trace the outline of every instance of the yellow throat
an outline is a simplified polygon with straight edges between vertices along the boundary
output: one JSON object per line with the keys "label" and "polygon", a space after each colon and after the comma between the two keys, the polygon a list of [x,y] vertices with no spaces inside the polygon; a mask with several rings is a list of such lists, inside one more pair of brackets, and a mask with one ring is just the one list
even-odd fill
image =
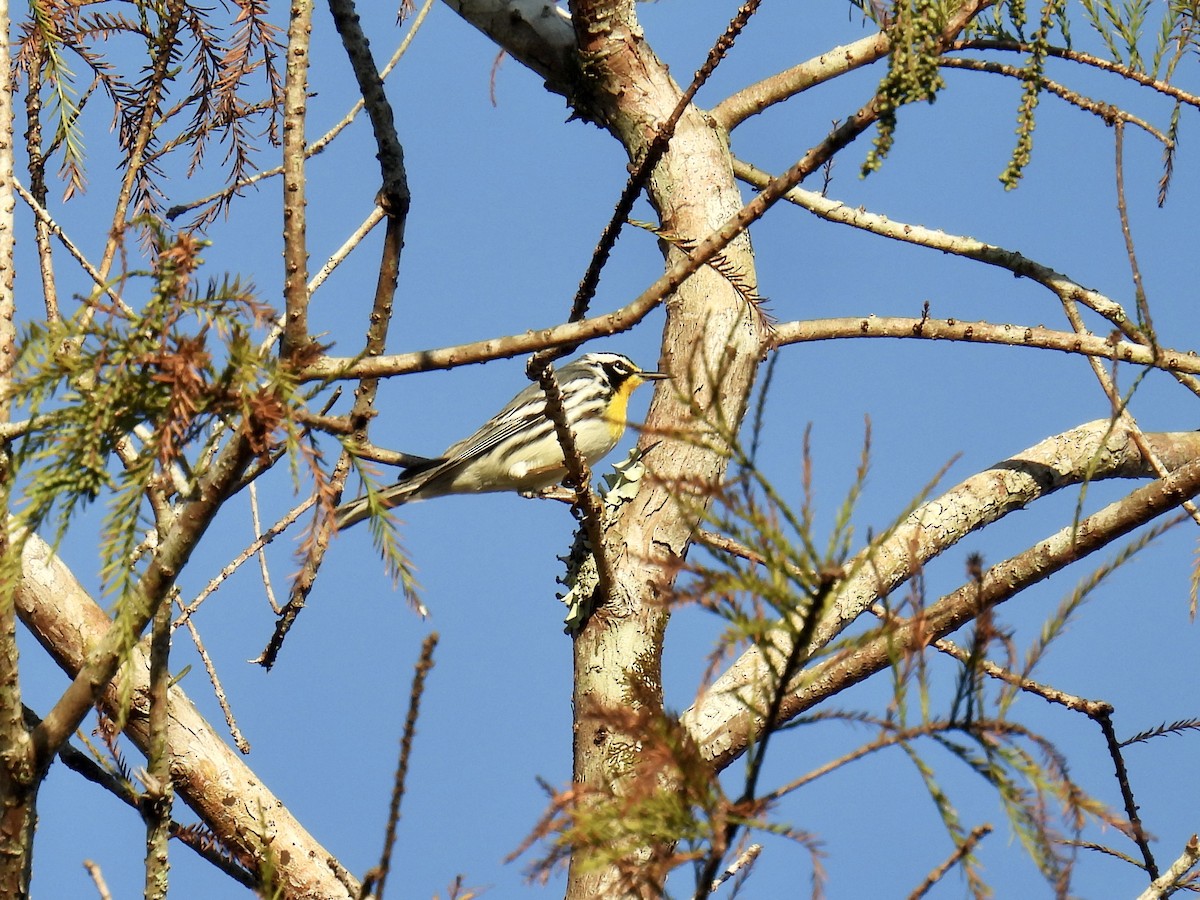
{"label": "yellow throat", "polygon": [[625,430],[627,419],[627,410],[630,396],[637,387],[646,381],[639,376],[635,374],[629,376],[618,388],[608,405],[604,417],[609,424],[614,439],[619,439]]}

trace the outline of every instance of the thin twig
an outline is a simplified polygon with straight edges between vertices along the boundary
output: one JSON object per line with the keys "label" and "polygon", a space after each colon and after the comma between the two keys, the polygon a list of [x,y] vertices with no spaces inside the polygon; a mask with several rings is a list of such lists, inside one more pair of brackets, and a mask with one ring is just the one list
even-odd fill
{"label": "thin twig", "polygon": [[14,179],[13,186],[17,193],[33,212],[37,221],[45,226],[49,234],[57,237],[64,247],[76,260],[84,271],[92,280],[95,287],[104,292],[127,316],[135,312],[123,300],[111,285],[107,284],[103,275],[85,256],[47,211],[21,183]]}
{"label": "thin twig", "polygon": [[760,854],[763,848],[761,844],[756,843],[749,846],[713,881],[709,892],[714,893],[728,880],[741,872],[746,873]]}
{"label": "thin twig", "polygon": [[1119,340],[1113,335],[1105,336],[1026,325],[983,321],[966,321],[950,318],[887,316],[866,316],[803,320],[777,324],[771,337],[772,348],[795,343],[843,339],[860,339],[943,340],[1048,350],[1161,369],[1168,372],[1200,375],[1200,356],[1172,349]]}
{"label": "thin twig", "polygon": [[298,517],[315,504],[317,498],[309,497],[280,518],[273,526],[254,540],[216,575],[194,599],[182,609],[181,615],[171,624],[174,629],[185,623],[204,601],[209,596],[244,563],[260,551],[277,536],[294,522]]}
{"label": "thin twig", "polygon": [[401,803],[404,792],[417,721],[426,678],[433,665],[433,654],[439,639],[438,632],[433,632],[425,638],[416,666],[410,695],[408,711],[405,722],[385,833],[384,845],[378,866],[363,879],[360,897],[365,898],[370,893],[371,885],[375,886],[374,896],[379,900],[383,900],[385,885],[390,869]]}
{"label": "thin twig", "polygon": [[[1200,96],[1185,91],[1170,83],[1155,79],[1147,73],[1138,71],[1118,62],[1071,49],[1053,46],[1049,46],[1041,49],[1046,55],[1076,62],[1115,74],[1189,105],[1200,109]],[[1009,51],[1028,54],[1033,48],[1031,44],[1016,41],[985,38],[956,41],[950,49],[954,51],[965,50],[992,50]]]}
{"label": "thin twig", "polygon": [[91,878],[97,890],[100,900],[112,900],[112,895],[107,885],[100,867],[97,863],[89,859],[84,859],[83,865],[88,874]]}
{"label": "thin twig", "polygon": [[[182,619],[188,630],[208,676],[215,696],[223,713],[229,733],[238,749],[243,755],[248,755],[251,750],[250,744],[240,731],[220,678],[196,626],[189,615],[186,619]],[[181,610],[183,605],[177,600]]]}
{"label": "thin twig", "polygon": [[1115,162],[1115,180],[1119,220],[1129,262],[1141,327],[1151,347],[1156,347],[1156,338],[1154,329],[1134,244],[1128,213],[1124,180],[1123,150],[1124,146],[1124,123],[1118,120],[1114,124]]}
{"label": "thin twig", "polygon": [[[1017,687],[1021,690],[1036,695],[1049,702],[1086,715],[1091,718],[1104,714],[1111,714],[1113,707],[1105,701],[1090,700],[1046,685],[1007,669],[988,659],[983,659],[976,662],[982,672],[990,677]],[[944,638],[932,642],[935,648],[965,664],[970,657],[970,653],[948,639]],[[872,611],[882,618],[889,618],[888,614],[877,607],[872,607]]]}
{"label": "thin twig", "polygon": [[1078,93],[1051,79],[1031,75],[1026,69],[992,61],[943,57],[937,63],[942,67],[996,74],[1023,80],[1037,79],[1039,87],[1080,109],[1093,114],[1110,124],[1128,122],[1142,129],[1166,146],[1173,146],[1173,142],[1161,131],[1148,122],[1117,106],[1090,98]]}
{"label": "thin twig", "polygon": [[1200,860],[1200,843],[1196,834],[1191,836],[1183,852],[1162,876],[1155,879],[1149,887],[1139,896],[1136,900],[1158,900],[1169,895],[1185,876]]}
{"label": "thin twig", "polygon": [[[259,563],[260,573],[264,588],[264,593],[273,612],[278,615],[280,611],[280,607],[276,599],[265,552],[265,540],[259,547],[256,553]],[[252,525],[256,542],[263,537],[257,499],[257,483],[252,481],[249,485],[249,495]]]}
{"label": "thin twig", "polygon": [[918,900],[926,895],[949,871],[954,865],[973,852],[976,845],[993,830],[993,826],[985,823],[972,829],[963,842],[940,865],[930,872],[924,881],[909,896],[909,900]]}
{"label": "thin twig", "polygon": [[1125,810],[1130,826],[1130,835],[1141,853],[1145,869],[1153,881],[1159,878],[1159,871],[1138,812],[1139,808],[1134,796],[1129,780],[1128,772],[1124,762],[1121,747],[1112,724],[1111,709],[1090,716],[1101,728],[1112,762]]}
{"label": "thin twig", "polygon": [[[1141,336],[1120,304],[1099,292],[1087,289],[1072,279],[1019,253],[966,236],[956,235],[896,220],[827,198],[819,193],[796,187],[785,192],[784,199],[824,219],[904,242],[982,262],[1030,279],[1052,291],[1057,297],[1077,300],[1110,322],[1132,340],[1141,340]],[[734,173],[738,178],[756,187],[762,188],[774,182],[772,176],[749,163],[734,159]]]}
{"label": "thin twig", "polygon": [[308,291],[310,295],[314,294],[334,271],[365,238],[387,215],[381,206],[375,205],[366,218],[347,239],[322,266],[312,278],[308,285]]}

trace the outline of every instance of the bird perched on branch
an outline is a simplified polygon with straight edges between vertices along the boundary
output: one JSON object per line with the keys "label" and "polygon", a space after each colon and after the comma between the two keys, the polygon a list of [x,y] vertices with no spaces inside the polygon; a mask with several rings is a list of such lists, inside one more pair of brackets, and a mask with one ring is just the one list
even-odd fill
{"label": "bird perched on branch", "polygon": [[[536,491],[561,482],[568,472],[553,421],[545,415],[546,397],[541,385],[534,383],[525,388],[502,410],[469,437],[449,447],[442,456],[408,467],[396,483],[378,492],[378,502],[385,508],[448,494],[506,491]],[[634,389],[643,383],[668,377],[665,373],[642,370],[627,357],[613,352],[588,353],[555,370],[564,406],[580,455],[592,466],[609,453],[623,435],[626,426],[628,401]],[[336,509],[337,528],[341,530],[370,516],[369,499],[365,495]]]}

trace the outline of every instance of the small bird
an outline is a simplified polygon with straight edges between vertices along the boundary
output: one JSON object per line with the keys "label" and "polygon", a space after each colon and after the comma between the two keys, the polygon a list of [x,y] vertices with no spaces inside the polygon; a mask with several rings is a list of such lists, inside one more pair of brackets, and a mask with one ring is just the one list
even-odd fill
{"label": "small bird", "polygon": [[[536,491],[561,482],[568,472],[553,423],[545,414],[545,393],[536,382],[525,388],[502,410],[468,438],[449,447],[441,456],[406,468],[399,481],[379,492],[378,499],[387,509],[405,503],[451,494],[508,491]],[[610,452],[622,436],[626,427],[628,402],[633,390],[644,382],[668,378],[665,373],[642,370],[627,357],[618,353],[599,352],[586,354],[555,371],[568,419],[579,451],[590,467]],[[369,504],[365,495],[336,509],[335,523],[340,530],[369,517]]]}

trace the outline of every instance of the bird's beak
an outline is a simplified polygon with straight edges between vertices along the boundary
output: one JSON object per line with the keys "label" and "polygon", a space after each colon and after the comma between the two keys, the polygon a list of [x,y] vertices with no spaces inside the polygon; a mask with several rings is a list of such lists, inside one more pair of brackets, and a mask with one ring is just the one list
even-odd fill
{"label": "bird's beak", "polygon": [[650,381],[664,380],[670,378],[669,373],[653,371],[642,371],[638,373],[638,377],[644,380]]}

